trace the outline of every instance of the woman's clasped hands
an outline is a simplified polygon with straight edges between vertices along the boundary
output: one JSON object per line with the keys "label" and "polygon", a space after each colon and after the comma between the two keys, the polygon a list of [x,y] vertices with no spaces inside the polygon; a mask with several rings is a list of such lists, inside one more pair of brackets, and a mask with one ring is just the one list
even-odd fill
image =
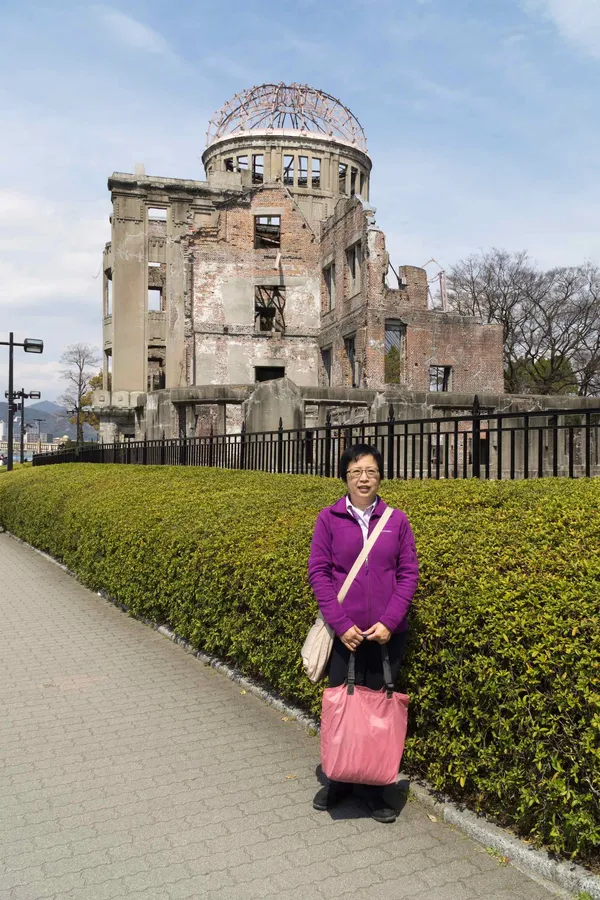
{"label": "woman's clasped hands", "polygon": [[374,641],[380,644],[384,644],[388,643],[391,637],[391,631],[385,626],[381,622],[377,622],[363,633],[357,626],[353,626],[349,629],[341,636],[341,640],[348,649],[353,652],[358,648],[363,639]]}

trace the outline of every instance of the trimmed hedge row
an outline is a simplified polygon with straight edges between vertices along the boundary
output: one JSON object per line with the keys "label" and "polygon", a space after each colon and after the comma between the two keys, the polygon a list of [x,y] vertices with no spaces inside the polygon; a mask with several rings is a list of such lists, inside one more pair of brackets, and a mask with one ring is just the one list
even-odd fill
{"label": "trimmed hedge row", "polygon": [[[422,577],[412,615],[411,644],[400,680],[411,697],[410,733],[403,765],[428,780],[434,787],[494,817],[536,843],[592,864],[600,860],[600,481],[547,480],[509,483],[451,482],[383,482],[383,499],[406,510],[416,534]],[[0,522],[4,527],[65,563],[88,586],[106,591],[136,614],[168,625],[198,647],[234,662],[248,674],[262,677],[283,695],[318,713],[321,691],[303,677],[298,650],[317,609],[305,576],[309,544],[317,511],[341,496],[339,480],[187,468],[76,465],[19,470],[0,480]]]}

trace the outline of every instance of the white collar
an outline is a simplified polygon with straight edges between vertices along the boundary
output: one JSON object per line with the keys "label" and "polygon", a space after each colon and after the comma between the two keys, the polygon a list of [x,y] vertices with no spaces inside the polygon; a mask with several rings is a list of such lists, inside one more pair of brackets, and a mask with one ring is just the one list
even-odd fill
{"label": "white collar", "polygon": [[362,517],[366,516],[368,513],[369,517],[374,511],[379,499],[377,496],[371,505],[364,510],[360,510],[359,508],[354,506],[351,502],[349,495],[346,495],[346,506],[348,511],[350,512],[353,510]]}

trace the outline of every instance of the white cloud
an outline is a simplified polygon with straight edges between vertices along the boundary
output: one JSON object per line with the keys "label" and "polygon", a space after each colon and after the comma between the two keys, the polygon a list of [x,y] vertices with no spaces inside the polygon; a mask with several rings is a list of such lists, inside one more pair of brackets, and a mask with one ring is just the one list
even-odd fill
{"label": "white cloud", "polygon": [[[25,354],[19,347],[15,351],[15,384],[28,390],[41,390],[43,399],[53,399],[65,390],[59,374],[62,367],[57,360],[68,344],[83,342],[98,346],[101,340],[102,290],[101,264],[103,244],[111,237],[107,208],[103,215],[104,203],[66,201],[56,204],[44,197],[17,191],[0,189],[0,241],[3,251],[0,261],[0,340],[8,340],[8,330],[15,332],[15,340],[22,342],[25,336],[44,339],[44,353],[41,357]],[[0,396],[4,396],[7,385],[6,348],[0,348]]]}
{"label": "white cloud", "polygon": [[547,18],[551,20],[564,38],[577,45],[590,55],[600,59],[600,5],[597,0],[527,0],[526,5],[529,9],[539,11]]}
{"label": "white cloud", "polygon": [[14,382],[16,390],[24,387],[26,391],[39,390],[45,400],[52,399],[62,393],[66,388],[65,382],[61,380],[60,373],[63,367],[58,361],[41,362],[42,357],[38,357],[35,361],[30,361],[32,355],[19,353],[15,350],[14,375]]}
{"label": "white cloud", "polygon": [[101,284],[99,273],[103,245],[111,237],[107,212],[101,215],[102,204],[67,202],[57,206],[47,199],[12,190],[0,190],[0,238],[3,248],[3,255],[0,259],[0,307],[20,308],[37,307],[47,315],[51,312],[47,303],[52,303],[60,316],[61,304],[71,301],[82,305],[97,304],[100,310]]}
{"label": "white cloud", "polygon": [[127,46],[149,53],[167,56],[175,56],[168,43],[160,34],[148,26],[125,14],[108,6],[96,5],[91,8],[103,22],[115,38]]}

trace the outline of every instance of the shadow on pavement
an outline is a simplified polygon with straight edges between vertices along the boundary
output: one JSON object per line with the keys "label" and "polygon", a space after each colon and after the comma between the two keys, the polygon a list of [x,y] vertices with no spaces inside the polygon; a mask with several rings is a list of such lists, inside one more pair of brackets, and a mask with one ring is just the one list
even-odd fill
{"label": "shadow on pavement", "polygon": [[[361,799],[361,785],[356,785],[351,795],[342,801],[336,807],[326,812],[333,820],[340,820],[370,817],[370,813],[366,805]],[[394,810],[400,815],[407,802],[410,783],[408,778],[402,776],[396,784],[387,786],[383,789],[385,799]],[[321,764],[317,764],[315,774],[319,785],[324,787],[327,783],[327,778],[322,771]]]}

